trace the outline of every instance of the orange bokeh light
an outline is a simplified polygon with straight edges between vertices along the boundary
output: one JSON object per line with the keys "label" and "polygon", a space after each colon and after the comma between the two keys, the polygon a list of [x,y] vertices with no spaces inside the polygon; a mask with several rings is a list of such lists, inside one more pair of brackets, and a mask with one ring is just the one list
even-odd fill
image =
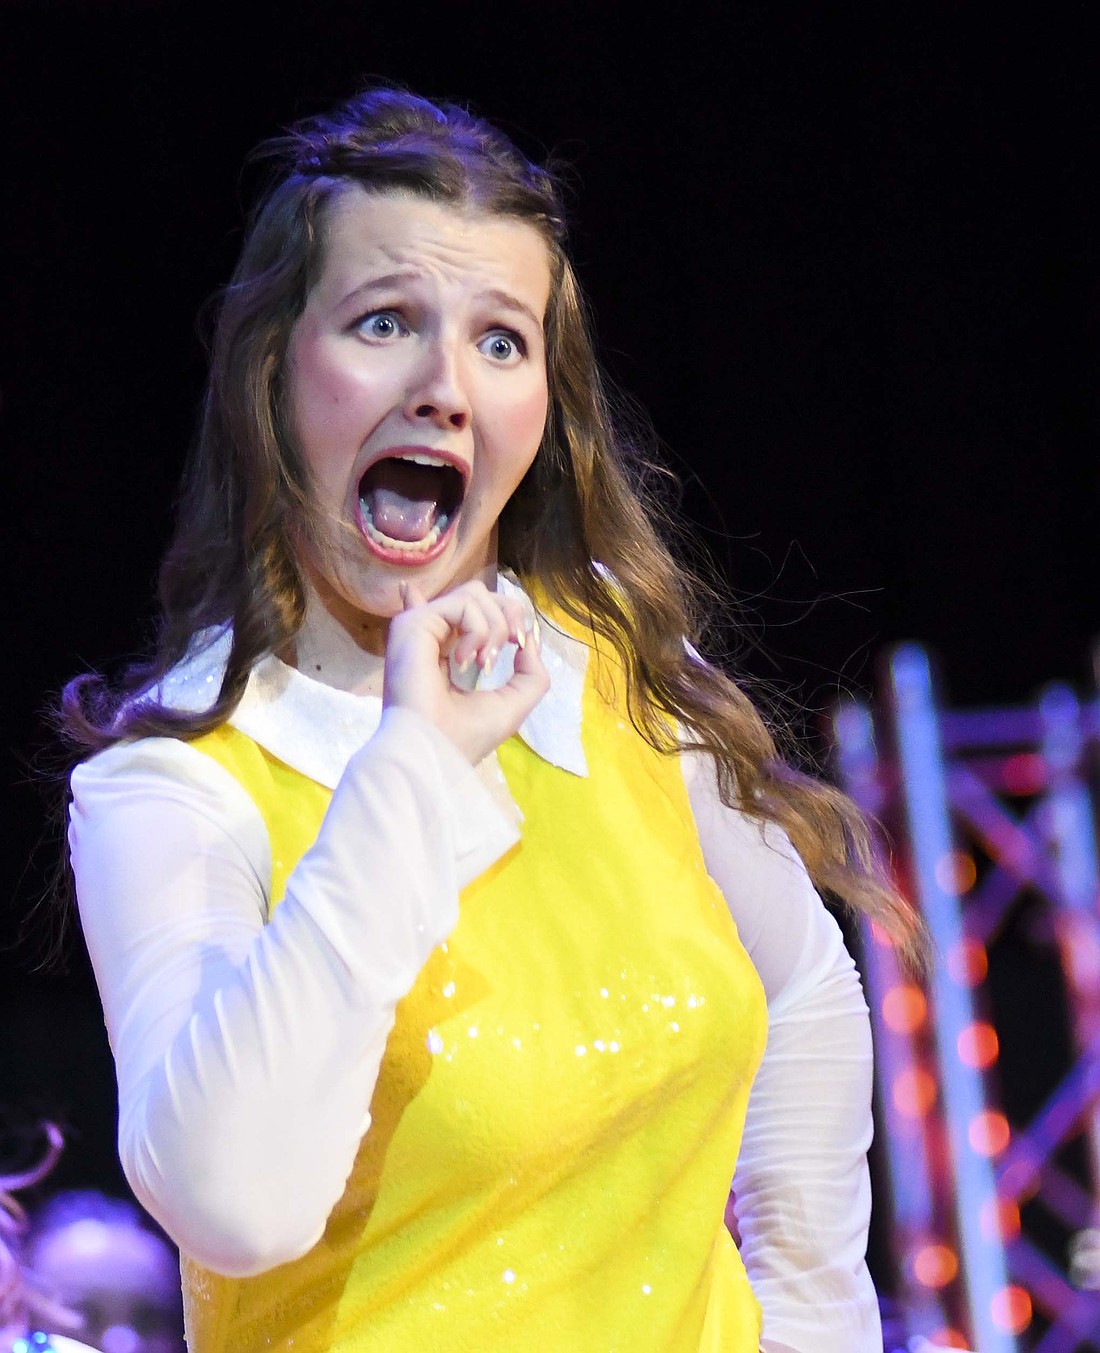
{"label": "orange bokeh light", "polygon": [[965,851],[953,850],[948,852],[937,861],[934,871],[937,883],[946,892],[959,895],[966,894],[974,885],[977,878],[977,870],[973,857]]}
{"label": "orange bokeh light", "polygon": [[957,1038],[957,1049],[960,1060],[966,1065],[976,1069],[985,1069],[992,1065],[999,1057],[999,1040],[996,1031],[992,1025],[983,1021],[976,1021],[962,1030]]}
{"label": "orange bokeh light", "polygon": [[1011,1333],[1021,1333],[1031,1322],[1033,1311],[1031,1299],[1026,1290],[1019,1286],[1009,1285],[997,1292],[991,1300],[991,1314],[993,1322],[999,1329]]}
{"label": "orange bokeh light", "polygon": [[1014,1239],[1019,1235],[1021,1227],[1020,1211],[1017,1203],[1010,1199],[1002,1199],[992,1198],[982,1205],[980,1216],[980,1228],[983,1238],[990,1242],[1001,1240],[1006,1241]]}
{"label": "orange bokeh light", "polygon": [[971,939],[964,939],[947,954],[947,966],[949,974],[958,985],[968,987],[975,987],[984,980],[988,972],[988,958],[985,947],[978,941]]}
{"label": "orange bokeh light", "polygon": [[955,1251],[943,1244],[928,1244],[921,1247],[916,1253],[913,1260],[913,1271],[918,1282],[925,1287],[936,1289],[942,1288],[954,1280],[958,1272],[958,1260]]}
{"label": "orange bokeh light", "polygon": [[927,1016],[927,1001],[921,989],[913,984],[900,984],[889,989],[882,1000],[882,1013],[885,1024],[893,1031],[900,1034],[911,1034],[923,1025]]}
{"label": "orange bokeh light", "polygon": [[899,1112],[908,1117],[919,1117],[927,1114],[936,1101],[938,1091],[935,1079],[927,1070],[919,1067],[902,1070],[894,1079],[892,1093],[894,1103]]}
{"label": "orange bokeh light", "polygon": [[1004,1114],[997,1111],[987,1110],[976,1115],[971,1121],[968,1128],[968,1139],[973,1150],[980,1155],[991,1157],[998,1155],[1008,1146],[1011,1134],[1009,1124]]}
{"label": "orange bokeh light", "polygon": [[947,1327],[935,1333],[932,1337],[932,1343],[937,1346],[967,1350],[969,1346],[969,1342],[961,1332],[953,1328]]}

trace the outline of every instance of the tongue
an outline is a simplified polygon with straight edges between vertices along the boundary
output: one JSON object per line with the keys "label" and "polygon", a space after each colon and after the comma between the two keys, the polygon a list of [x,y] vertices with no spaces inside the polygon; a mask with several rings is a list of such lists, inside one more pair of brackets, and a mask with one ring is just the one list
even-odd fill
{"label": "tongue", "polygon": [[408,498],[394,489],[378,486],[366,496],[372,522],[376,529],[395,540],[414,542],[424,539],[434,524],[437,506],[435,498],[425,499]]}
{"label": "tongue", "polygon": [[387,459],[374,466],[368,473],[361,487],[362,500],[369,509],[371,519],[376,529],[393,539],[406,542],[421,541],[428,535],[438,515],[440,497],[446,481],[446,472],[436,467],[423,466],[407,460]]}

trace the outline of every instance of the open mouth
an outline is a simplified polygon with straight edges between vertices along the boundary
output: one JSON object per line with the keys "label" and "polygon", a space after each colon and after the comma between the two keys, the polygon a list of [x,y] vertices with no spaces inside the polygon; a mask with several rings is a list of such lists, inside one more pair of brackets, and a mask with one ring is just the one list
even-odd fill
{"label": "open mouth", "polygon": [[371,545],[388,558],[398,557],[412,562],[419,556],[426,556],[440,543],[456,519],[465,493],[465,479],[460,470],[442,457],[425,452],[397,452],[378,461],[363,474],[358,487],[359,514],[364,534]]}

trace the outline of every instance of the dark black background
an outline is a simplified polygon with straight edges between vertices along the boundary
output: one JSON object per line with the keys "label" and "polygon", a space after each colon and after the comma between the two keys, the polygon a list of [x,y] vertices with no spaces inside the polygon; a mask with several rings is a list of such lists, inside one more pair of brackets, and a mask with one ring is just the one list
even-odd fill
{"label": "dark black background", "polygon": [[[955,704],[1022,702],[1055,677],[1089,689],[1091,644],[1100,631],[1096,582],[1098,464],[1095,452],[1097,60],[1090,4],[1030,8],[1027,19],[993,6],[727,4],[639,8],[614,4],[274,4],[0,2],[0,97],[3,107],[3,346],[0,381],[9,685],[3,742],[9,792],[4,814],[3,937],[14,939],[56,856],[44,776],[42,711],[67,676],[136,651],[148,630],[150,590],[204,369],[194,316],[232,267],[249,182],[240,165],[254,142],[379,75],[471,102],[538,156],[552,150],[571,163],[575,256],[594,306],[604,359],[620,384],[646,407],[685,485],[685,506],[729,587],[748,602],[745,669],[808,710],[809,735],[840,690],[870,691],[879,654],[903,638],[931,646]],[[113,1152],[111,1074],[96,1001],[78,947],[64,976],[32,971],[40,912],[27,942],[0,955],[0,1109],[16,1120],[47,1112],[67,1123],[71,1144],[57,1181],[121,1187]]]}

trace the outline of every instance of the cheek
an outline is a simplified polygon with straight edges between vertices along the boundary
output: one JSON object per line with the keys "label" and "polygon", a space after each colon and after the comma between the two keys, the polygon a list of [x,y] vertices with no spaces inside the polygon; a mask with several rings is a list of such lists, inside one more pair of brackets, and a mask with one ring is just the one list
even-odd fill
{"label": "cheek", "polygon": [[343,477],[374,423],[387,408],[385,382],[377,372],[366,372],[335,360],[322,346],[303,345],[294,355],[289,387],[292,427],[302,458],[320,490],[342,484]]}
{"label": "cheek", "polygon": [[326,432],[334,432],[355,404],[355,382],[347,371],[315,350],[308,348],[296,354],[291,369],[291,408],[295,428],[306,449],[314,442],[324,442]]}
{"label": "cheek", "polygon": [[520,399],[516,400],[504,411],[497,425],[501,434],[502,458],[506,458],[514,480],[517,484],[531,464],[541,442],[547,416],[548,396],[546,385],[542,383]]}

